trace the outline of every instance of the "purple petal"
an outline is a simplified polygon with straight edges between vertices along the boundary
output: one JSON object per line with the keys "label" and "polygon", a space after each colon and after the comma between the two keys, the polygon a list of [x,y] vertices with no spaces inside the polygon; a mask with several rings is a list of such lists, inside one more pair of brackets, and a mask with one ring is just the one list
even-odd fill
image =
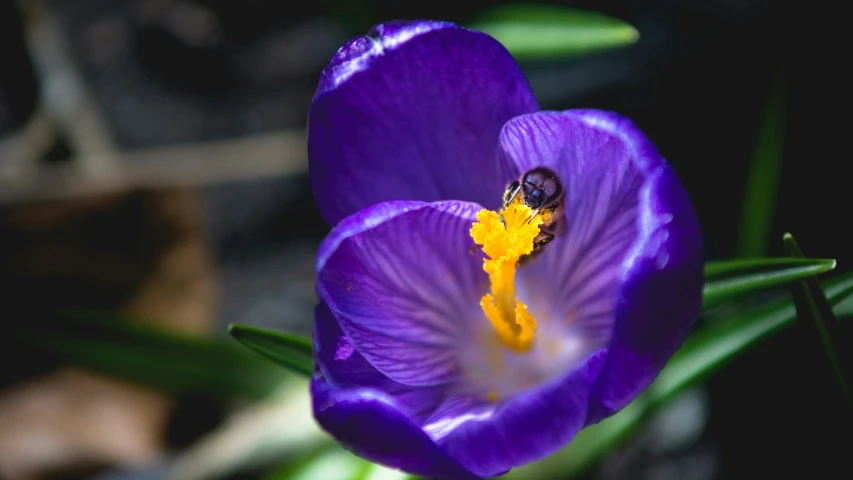
{"label": "purple petal", "polygon": [[639,165],[631,145],[611,131],[597,127],[573,112],[545,112],[517,117],[506,124],[501,137],[503,166],[508,178],[518,178],[522,172],[535,167],[547,166],[558,174],[565,189],[562,234],[549,244],[539,259],[521,271],[529,307],[544,310],[553,336],[571,338],[589,352],[595,351],[609,344],[615,319],[615,310],[624,268],[623,264],[640,236],[639,214],[640,196],[647,172]]}
{"label": "purple petal", "polygon": [[589,424],[595,422],[624,407],[651,382],[682,341],[699,311],[702,283],[702,237],[689,198],[673,172],[648,139],[628,119],[612,113],[590,110],[544,112],[518,117],[508,122],[501,135],[503,177],[511,180],[530,168],[543,165],[556,170],[566,189],[566,233],[552,242],[540,258],[521,273],[532,297],[529,304],[549,303],[550,316],[564,321],[566,332],[581,336],[595,349],[609,344],[610,354],[593,395]]}
{"label": "purple petal", "polygon": [[424,429],[449,456],[478,476],[489,477],[500,475],[512,468],[543,458],[565,446],[584,425],[592,389],[606,358],[606,350],[596,353],[561,378],[535,390],[524,392],[494,406],[482,401],[478,402],[462,397],[451,398],[426,423]]}
{"label": "purple petal", "polygon": [[342,47],[324,71],[309,113],[308,140],[309,165],[316,201],[325,219],[332,225],[354,212],[378,202],[392,200],[467,200],[494,207],[499,203],[504,185],[498,180],[495,159],[499,132],[504,123],[513,116],[538,110],[533,93],[517,64],[503,46],[487,35],[443,22],[416,21],[387,23],[375,26],[367,36],[354,39]]}
{"label": "purple petal", "polygon": [[336,388],[371,388],[384,392],[392,397],[396,405],[414,421],[421,421],[431,414],[444,401],[445,391],[440,387],[413,387],[401,384],[390,379],[377,370],[359,353],[355,349],[349,340],[342,332],[336,320],[327,306],[322,303],[316,307],[314,330],[314,351],[316,362],[327,382]]}
{"label": "purple petal", "polygon": [[475,478],[451,459],[404,413],[397,408],[393,398],[378,390],[370,389],[337,389],[330,385],[322,375],[316,375],[311,383],[313,410],[316,421],[341,444],[362,458],[423,477],[460,479]]}
{"label": "purple petal", "polygon": [[645,242],[632,259],[621,289],[616,314],[616,321],[610,348],[611,352],[597,385],[588,423],[594,423],[622,409],[651,383],[682,343],[700,310],[703,284],[703,245],[701,231],[687,193],[671,169],[665,169],[648,187],[643,222],[647,227],[643,232]]}
{"label": "purple petal", "polygon": [[412,386],[438,385],[457,379],[461,369],[457,363],[457,352],[470,336],[469,329],[474,325],[481,326],[485,321],[478,301],[488,287],[486,275],[482,269],[482,256],[468,234],[480,205],[454,201],[430,203],[401,201],[376,204],[345,219],[335,227],[320,247],[317,262],[317,288],[319,297],[326,303],[354,348],[376,369],[396,382]]}

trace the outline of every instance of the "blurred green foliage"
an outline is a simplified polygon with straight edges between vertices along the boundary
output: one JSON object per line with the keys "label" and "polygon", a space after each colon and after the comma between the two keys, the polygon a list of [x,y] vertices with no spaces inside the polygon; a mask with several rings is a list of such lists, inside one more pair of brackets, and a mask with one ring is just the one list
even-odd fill
{"label": "blurred green foliage", "polygon": [[152,326],[112,313],[84,311],[63,311],[41,315],[17,326],[21,340],[32,355],[48,355],[69,363],[91,368],[178,394],[205,392],[228,398],[261,398],[272,392],[285,380],[292,375],[223,336],[209,337],[176,333]]}
{"label": "blurred green foliage", "polygon": [[781,79],[777,78],[769,96],[760,128],[752,160],[747,177],[743,200],[742,214],[740,223],[737,253],[739,257],[754,257],[764,255],[769,240],[774,217],[778,186],[781,174],[783,134],[785,115],[785,103],[784,88]]}
{"label": "blurred green foliage", "polygon": [[579,56],[633,44],[639,40],[639,33],[634,27],[620,20],[592,11],[579,10],[555,5],[533,4],[514,4],[499,6],[487,11],[468,26],[473,29],[482,31],[492,36],[503,44],[517,60],[538,60]]}
{"label": "blurred green foliage", "polygon": [[237,340],[251,349],[284,367],[305,375],[310,376],[313,370],[312,346],[310,340],[282,332],[271,331],[245,325],[233,324],[229,326],[229,333]]}

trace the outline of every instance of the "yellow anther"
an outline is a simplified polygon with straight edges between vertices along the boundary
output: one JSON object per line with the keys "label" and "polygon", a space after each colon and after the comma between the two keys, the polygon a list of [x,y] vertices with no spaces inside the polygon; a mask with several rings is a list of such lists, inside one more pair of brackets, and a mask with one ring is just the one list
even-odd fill
{"label": "yellow anther", "polygon": [[511,204],[502,209],[499,213],[487,210],[478,211],[477,219],[469,232],[476,244],[480,245],[488,258],[484,260],[484,269],[488,274],[491,285],[491,293],[483,296],[480,303],[483,310],[503,344],[515,352],[524,352],[530,349],[535,337],[536,321],[525,304],[517,299],[515,289],[515,277],[517,265],[520,258],[531,253],[534,247],[534,240],[540,232],[540,225],[547,220],[546,215],[538,215],[517,196]]}

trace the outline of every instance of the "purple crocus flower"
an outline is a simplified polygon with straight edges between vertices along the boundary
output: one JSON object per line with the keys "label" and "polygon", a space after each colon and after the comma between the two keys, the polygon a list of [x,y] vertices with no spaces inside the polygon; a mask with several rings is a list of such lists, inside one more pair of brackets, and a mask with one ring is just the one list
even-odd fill
{"label": "purple crocus flower", "polygon": [[[630,121],[614,113],[592,110],[540,111],[527,81],[509,53],[492,37],[444,22],[387,22],[342,46],[323,73],[310,110],[308,142],[311,180],[320,211],[333,228],[320,247],[316,265],[318,297],[314,336],[316,366],[311,386],[314,414],[318,423],[348,449],[369,460],[418,475],[443,478],[491,477],[544,457],[567,444],[580,429],[616,413],[647,387],[681,344],[699,310],[702,285],[702,235],[686,191],[652,144]],[[538,166],[550,169],[564,190],[558,209],[535,212],[527,204],[524,190],[507,203],[504,194],[509,183]],[[546,246],[534,247],[549,226],[563,226]]]}

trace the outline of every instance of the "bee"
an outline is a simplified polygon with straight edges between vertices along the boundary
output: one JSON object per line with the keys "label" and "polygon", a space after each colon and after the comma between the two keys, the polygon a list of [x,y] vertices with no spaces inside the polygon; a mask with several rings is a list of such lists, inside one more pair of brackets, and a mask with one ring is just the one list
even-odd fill
{"label": "bee", "polygon": [[540,232],[534,239],[534,247],[532,252],[521,259],[520,263],[524,263],[534,258],[542,252],[545,246],[551,242],[556,236],[562,234],[565,229],[564,209],[563,200],[565,190],[557,174],[548,168],[539,166],[524,172],[519,179],[512,182],[507,188],[504,194],[504,206],[508,206],[520,193],[527,206],[535,210],[532,218],[544,211],[549,213],[545,222],[540,227]]}

